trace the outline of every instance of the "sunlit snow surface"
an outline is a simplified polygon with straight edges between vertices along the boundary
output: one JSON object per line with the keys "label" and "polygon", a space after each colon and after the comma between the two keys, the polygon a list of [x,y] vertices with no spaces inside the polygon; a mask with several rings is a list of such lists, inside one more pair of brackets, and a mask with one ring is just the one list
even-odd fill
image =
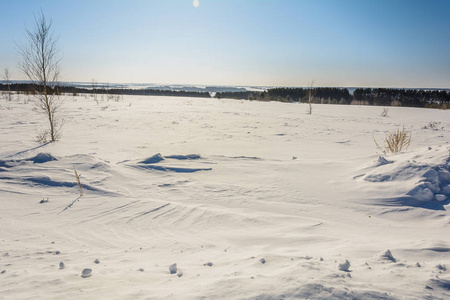
{"label": "sunlit snow surface", "polygon": [[[122,102],[107,101],[99,96],[99,105],[89,96],[65,96],[63,137],[59,142],[41,145],[34,141],[38,131],[47,126],[45,116],[34,110],[34,105],[22,95],[10,102],[0,98],[0,299],[107,299],[387,299],[416,298],[445,299],[450,297],[450,177],[449,172],[450,111],[410,108],[390,108],[388,117],[381,117],[382,107],[313,105],[313,115],[307,115],[305,104],[186,98],[125,96]],[[386,155],[377,149],[374,139],[381,145],[387,132],[403,127],[412,133],[412,145],[401,154]],[[68,210],[62,210],[79,197],[73,166],[80,175],[84,193]],[[438,122],[437,130],[425,129],[430,122]]]}

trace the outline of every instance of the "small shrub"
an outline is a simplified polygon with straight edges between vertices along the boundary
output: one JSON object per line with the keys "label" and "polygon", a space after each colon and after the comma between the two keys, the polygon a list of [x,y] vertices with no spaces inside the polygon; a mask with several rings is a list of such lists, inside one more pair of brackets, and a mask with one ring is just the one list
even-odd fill
{"label": "small shrub", "polygon": [[437,122],[431,121],[433,122],[430,122],[422,128],[424,129],[428,129],[432,130],[437,131],[441,129],[445,129],[443,127],[439,128],[439,124],[442,122]]}
{"label": "small shrub", "polygon": [[48,141],[49,132],[46,130],[42,130],[37,133],[36,140],[38,143],[43,144],[47,143]]}
{"label": "small shrub", "polygon": [[374,141],[378,149],[382,151],[382,152],[386,154],[389,153],[393,153],[393,154],[401,152],[403,149],[407,149],[410,145],[411,141],[411,132],[406,131],[404,127],[401,129],[397,129],[396,131],[392,132],[388,132],[385,138],[385,144],[384,149],[380,147],[374,137]]}

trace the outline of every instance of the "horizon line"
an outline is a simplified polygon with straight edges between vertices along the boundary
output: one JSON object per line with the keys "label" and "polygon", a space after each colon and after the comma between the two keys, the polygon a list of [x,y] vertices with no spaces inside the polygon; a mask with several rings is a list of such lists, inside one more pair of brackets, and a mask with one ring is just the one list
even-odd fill
{"label": "horizon line", "polygon": [[[97,81],[94,83],[98,86],[99,84],[108,85],[152,85],[155,87],[173,86],[180,87],[196,87],[198,88],[203,87],[207,88],[216,87],[249,88],[309,88],[309,86],[294,86],[272,85],[233,85],[211,84],[198,84],[176,83],[163,83],[147,82],[143,83],[129,82],[103,82]],[[418,89],[427,90],[425,89],[434,90],[450,90],[450,87],[406,87],[384,86],[328,86],[322,85],[324,86],[313,86],[313,88],[345,88],[350,89],[365,88],[369,88],[400,89]],[[92,85],[92,81],[66,81],[62,80],[58,83],[64,83],[81,84]],[[33,81],[27,80],[9,80],[10,83],[30,83]],[[0,84],[7,84],[6,80],[0,80]]]}

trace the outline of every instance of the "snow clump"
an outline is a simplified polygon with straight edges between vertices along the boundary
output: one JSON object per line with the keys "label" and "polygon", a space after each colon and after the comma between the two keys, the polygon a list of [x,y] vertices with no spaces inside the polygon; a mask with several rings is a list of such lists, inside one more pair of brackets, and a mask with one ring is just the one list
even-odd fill
{"label": "snow clump", "polygon": [[177,272],[177,264],[175,263],[169,266],[169,270],[170,274],[176,274]]}
{"label": "snow clump", "polygon": [[81,277],[83,278],[87,278],[91,276],[92,276],[92,269],[87,268],[83,270],[82,273]]}
{"label": "snow clump", "polygon": [[383,259],[393,261],[391,262],[396,262],[396,260],[393,256],[390,250],[389,249],[383,253],[380,257]]}
{"label": "snow clump", "polygon": [[339,264],[338,267],[340,271],[350,272],[349,271],[350,263],[346,258],[345,262]]}

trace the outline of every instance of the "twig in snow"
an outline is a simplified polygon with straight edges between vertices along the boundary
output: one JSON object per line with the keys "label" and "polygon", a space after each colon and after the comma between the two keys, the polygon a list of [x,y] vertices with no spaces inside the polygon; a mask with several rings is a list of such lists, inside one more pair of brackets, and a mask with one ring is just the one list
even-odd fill
{"label": "twig in snow", "polygon": [[59,211],[58,215],[68,209],[71,208],[76,201],[80,201],[78,200],[82,197],[80,196],[73,201],[60,212]]}

